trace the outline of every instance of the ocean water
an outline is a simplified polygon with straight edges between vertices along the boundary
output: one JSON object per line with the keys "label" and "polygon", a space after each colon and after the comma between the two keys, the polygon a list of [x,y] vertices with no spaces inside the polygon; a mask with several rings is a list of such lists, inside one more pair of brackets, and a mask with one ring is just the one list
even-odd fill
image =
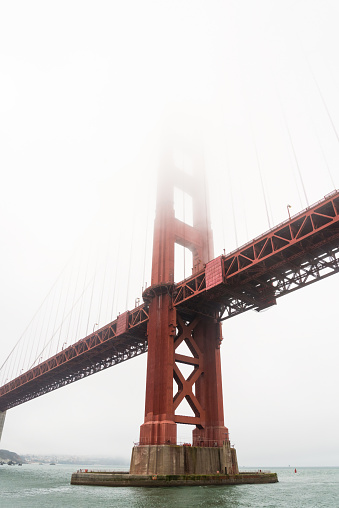
{"label": "ocean water", "polygon": [[[236,508],[240,507],[281,508],[339,508],[339,468],[299,468],[295,474],[293,468],[271,468],[271,472],[278,472],[279,483],[267,485],[217,486],[201,487],[145,488],[120,488],[77,486],[70,486],[71,473],[86,466],[54,465],[25,465],[21,466],[0,466],[0,507],[31,508],[46,507],[60,508],[115,507],[150,508],[167,507],[184,508],[215,507]],[[97,466],[96,469],[108,470],[123,469],[118,466],[104,467]]]}

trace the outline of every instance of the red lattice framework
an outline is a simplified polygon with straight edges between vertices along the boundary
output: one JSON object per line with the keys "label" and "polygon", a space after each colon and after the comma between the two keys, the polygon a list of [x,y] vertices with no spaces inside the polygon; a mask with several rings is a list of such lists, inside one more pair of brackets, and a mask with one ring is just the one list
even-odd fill
{"label": "red lattice framework", "polygon": [[[197,398],[193,392],[193,388],[195,384],[204,371],[203,359],[203,355],[201,351],[193,337],[194,333],[194,329],[198,323],[198,318],[194,319],[192,323],[186,323],[177,315],[178,323],[178,333],[175,339],[174,346],[176,351],[183,341],[184,341],[192,354],[192,356],[185,355],[175,352],[175,360],[173,376],[178,388],[177,392],[173,398],[174,410],[175,412],[183,400],[186,399],[194,414],[194,416],[175,415],[175,423],[194,424],[201,428],[201,422],[205,420],[205,414]],[[180,364],[185,364],[194,368],[186,380],[180,369]]]}
{"label": "red lattice framework", "polygon": [[259,311],[275,304],[277,298],[339,272],[339,192],[335,191],[325,197],[325,198],[264,234],[256,238],[239,249],[225,256],[221,256],[208,263],[204,270],[177,285],[173,295],[173,304],[189,313],[194,311],[207,315],[214,315],[216,309],[219,309],[219,319],[227,319],[245,311],[252,309]]}
{"label": "red lattice framework", "polygon": [[117,319],[65,349],[14,379],[0,388],[0,410],[3,411],[95,373],[139,355],[147,351],[147,337],[146,332],[148,317],[148,310],[145,305],[141,305],[132,311],[119,315]]}

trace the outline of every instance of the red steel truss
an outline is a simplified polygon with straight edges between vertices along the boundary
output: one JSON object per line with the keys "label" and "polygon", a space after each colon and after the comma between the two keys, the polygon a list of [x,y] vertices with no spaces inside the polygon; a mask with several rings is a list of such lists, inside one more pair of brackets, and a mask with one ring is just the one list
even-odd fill
{"label": "red steel truss", "polygon": [[204,315],[214,315],[217,308],[220,320],[226,319],[250,309],[261,310],[275,304],[277,298],[339,272],[339,191],[334,191],[318,202],[228,255],[219,257],[207,263],[204,270],[178,284],[173,291],[173,303],[188,314],[199,312]]}
{"label": "red steel truss", "polygon": [[[187,321],[192,323],[193,316],[218,316],[218,320],[227,319],[251,309],[259,311],[275,304],[277,298],[339,272],[339,191],[334,191],[315,204],[228,255],[215,258],[193,276],[177,284],[167,285],[163,288],[171,294],[173,305]],[[147,351],[147,324],[149,317],[149,304],[145,303],[132,311],[124,313],[111,323],[93,333],[11,381],[0,388],[0,411],[4,411],[31,399],[122,362]],[[192,395],[193,379],[185,380],[177,364],[184,363],[197,366],[195,377],[200,377],[201,356],[189,337],[189,345],[196,351],[193,357],[184,357],[175,352],[174,378],[179,388],[174,401],[175,409],[184,397],[188,400],[196,416],[191,418],[197,422],[201,414],[199,403]],[[175,415],[175,423],[185,423],[182,417]],[[149,289],[149,296],[154,290],[154,297],[160,288]]]}
{"label": "red steel truss", "polygon": [[[174,285],[175,257],[175,243],[187,248],[192,252],[193,266],[193,273],[199,273],[204,264],[213,258],[213,238],[209,216],[204,175],[204,161],[201,147],[191,147],[187,155],[192,157],[192,173],[188,174],[175,166],[171,147],[166,151],[158,181],[156,214],[154,226],[152,269],[151,287],[144,294],[149,304],[147,377],[146,382],[145,413],[144,421],[140,428],[140,445],[165,445],[177,443],[177,423],[193,424],[197,426],[193,433],[193,445],[211,442],[221,447],[228,438],[228,430],[224,425],[221,366],[220,357],[220,325],[213,316],[202,316],[194,311],[191,316],[183,318],[179,308],[173,306],[172,293]],[[193,225],[189,226],[175,217],[174,202],[175,188],[186,191],[192,199]],[[191,416],[182,415],[181,403],[185,398],[193,412]],[[191,356],[180,354],[179,345],[184,341],[191,352]],[[192,372],[186,379],[182,371],[183,363],[192,367]],[[177,383],[177,392],[173,398],[173,384]]]}
{"label": "red steel truss", "polygon": [[119,315],[117,319],[65,349],[4,385],[0,389],[0,412],[17,405],[105,369],[141,354],[147,351],[147,339],[146,330],[148,318],[148,310],[145,305],[141,305],[132,311]]}

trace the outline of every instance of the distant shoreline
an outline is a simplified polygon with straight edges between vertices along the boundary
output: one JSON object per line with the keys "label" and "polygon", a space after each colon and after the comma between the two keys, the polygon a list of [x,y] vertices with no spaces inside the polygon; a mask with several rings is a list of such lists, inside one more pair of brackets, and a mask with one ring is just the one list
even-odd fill
{"label": "distant shoreline", "polygon": [[52,454],[24,454],[20,455],[14,452],[8,450],[0,449],[0,462],[7,463],[10,461],[16,464],[20,463],[25,464],[49,464],[53,463],[74,465],[85,464],[89,466],[102,465],[110,465],[114,464],[129,467],[129,461],[126,460],[119,457],[94,457],[70,455],[69,456]]}
{"label": "distant shoreline", "polygon": [[16,453],[8,450],[0,449],[0,463],[3,464],[9,464],[7,463],[14,464],[21,464],[26,463],[26,460],[20,456]]}

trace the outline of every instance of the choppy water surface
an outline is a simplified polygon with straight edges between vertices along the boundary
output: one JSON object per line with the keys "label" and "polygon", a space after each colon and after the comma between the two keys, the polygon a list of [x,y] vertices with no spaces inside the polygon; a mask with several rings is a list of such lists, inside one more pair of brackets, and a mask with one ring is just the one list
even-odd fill
{"label": "choppy water surface", "polygon": [[[37,465],[9,466],[0,466],[0,507],[32,508],[43,507],[83,507],[122,507],[154,508],[163,507],[189,508],[210,507],[237,507],[266,508],[272,507],[289,508],[311,507],[320,508],[339,508],[339,468],[300,468],[296,474],[292,468],[270,469],[278,473],[279,483],[268,485],[251,485],[216,487],[180,487],[148,489],[144,488],[119,488],[71,486],[70,481],[71,474],[78,466],[60,465]],[[122,469],[117,466],[110,468],[106,466],[98,469]]]}

